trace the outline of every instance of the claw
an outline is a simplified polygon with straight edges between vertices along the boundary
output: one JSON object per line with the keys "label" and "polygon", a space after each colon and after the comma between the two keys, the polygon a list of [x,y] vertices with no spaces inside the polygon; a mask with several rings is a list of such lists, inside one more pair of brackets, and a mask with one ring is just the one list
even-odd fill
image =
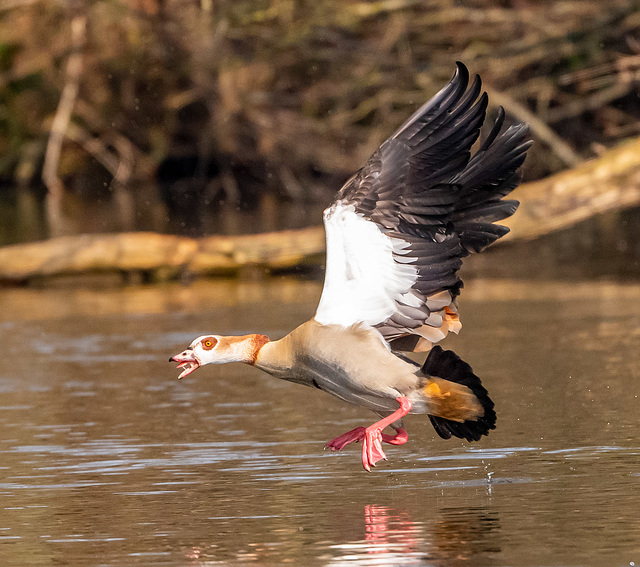
{"label": "claw", "polygon": [[383,439],[381,429],[375,424],[366,429],[363,440],[362,457],[363,466],[365,470],[370,471],[370,466],[375,466],[378,461],[387,459],[386,455],[383,450],[381,444]]}

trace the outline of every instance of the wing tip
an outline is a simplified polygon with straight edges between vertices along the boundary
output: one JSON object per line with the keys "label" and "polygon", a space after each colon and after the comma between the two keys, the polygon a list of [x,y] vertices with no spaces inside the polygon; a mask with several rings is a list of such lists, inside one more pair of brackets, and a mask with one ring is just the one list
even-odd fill
{"label": "wing tip", "polygon": [[469,70],[465,64],[460,61],[455,62],[456,67],[456,71],[454,73],[450,82],[451,83],[458,81],[465,83],[465,88],[468,83],[470,76]]}

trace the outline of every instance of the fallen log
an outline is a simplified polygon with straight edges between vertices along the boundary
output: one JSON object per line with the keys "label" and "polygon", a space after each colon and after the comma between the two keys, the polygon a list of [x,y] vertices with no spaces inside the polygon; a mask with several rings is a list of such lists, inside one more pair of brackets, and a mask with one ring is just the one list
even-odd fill
{"label": "fallen log", "polygon": [[318,261],[324,251],[324,230],[319,226],[305,229],[238,236],[210,236],[196,239],[148,232],[138,232],[57,237],[46,241],[12,245],[0,248],[0,281],[22,283],[35,278],[109,272],[136,273],[149,273],[151,279],[172,279],[183,274],[202,275],[216,275],[231,274],[246,266],[259,266],[274,270],[290,269],[312,259]]}
{"label": "fallen log", "polygon": [[[112,272],[149,274],[149,279],[172,279],[184,275],[230,275],[247,266],[257,266],[271,270],[289,269],[305,263],[321,263],[324,258],[324,232],[322,227],[238,236],[210,236],[196,239],[146,232],[58,237],[45,241],[0,247],[0,282],[23,283],[33,279],[55,276]],[[522,202],[518,212],[504,223],[512,229],[507,239],[531,239],[572,225],[596,214],[640,204],[640,137],[609,151],[602,156],[545,179],[523,185],[514,195]]]}

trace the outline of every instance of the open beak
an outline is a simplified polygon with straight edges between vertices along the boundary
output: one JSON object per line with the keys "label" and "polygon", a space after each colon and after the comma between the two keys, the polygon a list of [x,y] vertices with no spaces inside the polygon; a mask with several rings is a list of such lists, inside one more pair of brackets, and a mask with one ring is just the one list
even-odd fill
{"label": "open beak", "polygon": [[168,361],[179,363],[177,368],[183,368],[184,370],[179,374],[178,379],[181,379],[196,370],[201,364],[197,357],[191,349],[187,349],[181,353],[171,357]]}

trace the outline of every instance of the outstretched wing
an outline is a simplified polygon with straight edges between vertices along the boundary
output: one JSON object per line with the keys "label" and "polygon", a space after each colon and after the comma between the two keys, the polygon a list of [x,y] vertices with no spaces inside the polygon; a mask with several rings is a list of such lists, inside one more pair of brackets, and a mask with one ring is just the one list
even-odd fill
{"label": "outstretched wing", "polygon": [[373,154],[364,167],[344,185],[324,215],[327,241],[327,268],[323,292],[315,318],[319,323],[347,325],[363,323],[377,327],[383,338],[397,350],[426,350],[450,331],[457,332],[460,328],[455,301],[462,283],[457,274],[464,255],[479,251],[507,232],[507,228],[493,223],[511,215],[517,208],[517,201],[501,200],[519,183],[518,170],[530,145],[527,126],[519,124],[502,131],[504,116],[502,110],[487,139],[472,158],[470,149],[477,139],[486,114],[487,94],[481,92],[481,81],[477,75],[468,89],[469,75],[465,66],[458,62],[457,72],[445,87],[417,111]]}

